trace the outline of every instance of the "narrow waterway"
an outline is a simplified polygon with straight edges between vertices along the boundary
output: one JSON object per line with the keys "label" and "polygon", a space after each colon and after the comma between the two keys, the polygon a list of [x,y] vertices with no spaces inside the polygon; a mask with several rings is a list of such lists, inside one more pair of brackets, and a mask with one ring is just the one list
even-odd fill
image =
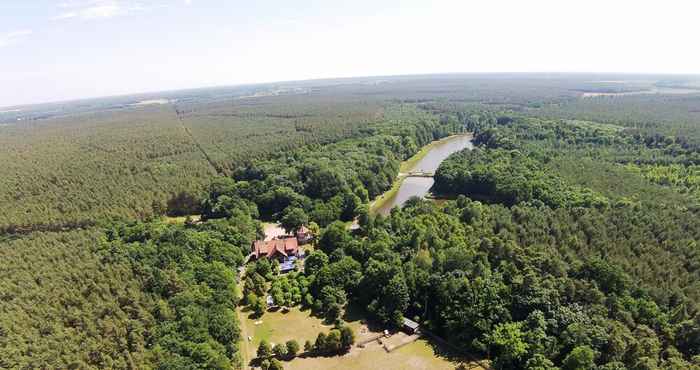
{"label": "narrow waterway", "polygon": [[433,177],[415,176],[411,176],[410,173],[416,173],[427,174],[434,173],[442,162],[451,154],[462,150],[466,148],[473,149],[472,134],[463,134],[449,137],[432,143],[426,148],[427,152],[420,153],[416,156],[422,156],[417,160],[414,158],[407,160],[402,167],[402,172],[397,180],[400,184],[398,190],[391,190],[381,196],[376,201],[376,207],[372,207],[372,212],[388,215],[393,207],[400,206],[404,204],[408,199],[414,196],[424,197],[428,193],[434,182]]}

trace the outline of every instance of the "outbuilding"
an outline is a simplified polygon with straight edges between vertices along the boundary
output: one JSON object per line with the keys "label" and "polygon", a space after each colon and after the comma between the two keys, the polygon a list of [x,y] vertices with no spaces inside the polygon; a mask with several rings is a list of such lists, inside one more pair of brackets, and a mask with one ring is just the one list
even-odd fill
{"label": "outbuilding", "polygon": [[416,322],[404,317],[403,322],[403,330],[409,334],[415,334],[419,332],[419,324]]}

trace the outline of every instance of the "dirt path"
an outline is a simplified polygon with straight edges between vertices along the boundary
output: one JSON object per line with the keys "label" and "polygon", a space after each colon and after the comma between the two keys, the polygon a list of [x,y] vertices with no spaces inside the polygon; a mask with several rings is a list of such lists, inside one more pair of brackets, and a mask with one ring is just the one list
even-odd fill
{"label": "dirt path", "polygon": [[[243,369],[249,369],[249,364],[252,359],[250,356],[251,352],[250,347],[251,345],[248,339],[248,337],[252,335],[247,325],[246,314],[243,310],[243,307],[238,306],[236,310],[239,323],[240,332],[240,336],[242,343],[239,349],[242,353]],[[244,278],[241,272],[241,279],[239,285],[239,291],[243,293],[243,286]]]}
{"label": "dirt path", "polygon": [[242,353],[243,368],[247,369],[251,360],[250,355],[250,344],[248,340],[249,334],[245,319],[244,314],[240,308],[237,309],[239,323],[240,327],[242,344],[239,350],[243,352]]}

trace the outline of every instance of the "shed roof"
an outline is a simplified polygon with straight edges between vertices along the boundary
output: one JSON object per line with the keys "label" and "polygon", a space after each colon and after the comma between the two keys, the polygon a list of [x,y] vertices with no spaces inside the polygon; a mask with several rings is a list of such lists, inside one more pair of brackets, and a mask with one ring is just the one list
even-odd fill
{"label": "shed roof", "polygon": [[404,317],[403,320],[403,325],[412,329],[417,329],[419,326],[420,325],[416,322]]}

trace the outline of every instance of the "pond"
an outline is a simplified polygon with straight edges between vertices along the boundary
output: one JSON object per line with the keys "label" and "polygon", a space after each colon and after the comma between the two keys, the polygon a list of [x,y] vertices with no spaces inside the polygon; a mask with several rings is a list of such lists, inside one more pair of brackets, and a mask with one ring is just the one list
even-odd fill
{"label": "pond", "polygon": [[[424,148],[415,156],[404,162],[401,167],[401,172],[397,180],[399,183],[398,188],[393,188],[376,199],[371,209],[375,213],[379,213],[384,215],[388,215],[393,207],[402,205],[409,199],[414,196],[423,197],[427,195],[434,182],[433,178],[428,176],[436,171],[442,161],[444,161],[451,154],[462,150],[466,148],[473,149],[472,134],[464,134],[462,135],[457,135],[433,142]],[[411,174],[420,174],[420,176],[415,176]]]}

